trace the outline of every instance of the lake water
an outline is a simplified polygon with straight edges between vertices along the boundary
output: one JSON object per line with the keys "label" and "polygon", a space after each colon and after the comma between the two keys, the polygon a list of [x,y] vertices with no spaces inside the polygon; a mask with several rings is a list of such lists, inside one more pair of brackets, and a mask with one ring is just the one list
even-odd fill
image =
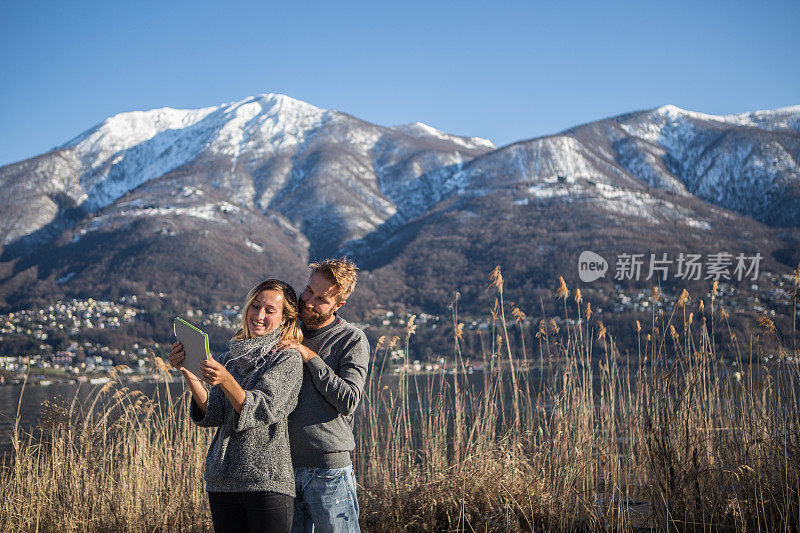
{"label": "lake water", "polygon": [[[27,384],[23,389],[23,385],[8,385],[0,386],[0,457],[12,451],[11,437],[19,405],[20,428],[27,432],[34,431],[39,425],[47,402],[69,409],[73,401],[79,404],[85,404],[102,385],[76,384],[54,384],[46,386]],[[447,386],[452,387],[454,376],[437,374],[435,375],[423,374],[408,377],[408,389],[410,405],[413,410],[427,408],[428,390],[439,391],[444,379]],[[150,398],[166,398],[165,382],[124,383],[129,389],[141,391]],[[462,391],[466,380],[471,394],[477,396],[482,393],[484,376],[481,372],[466,376],[460,376]],[[395,392],[398,388],[399,376],[394,374],[385,374],[380,379],[380,388]],[[172,399],[182,394],[184,390],[183,380],[168,383]],[[363,416],[365,412],[364,408],[359,408],[356,416]],[[506,386],[510,389],[511,383],[509,379]],[[116,383],[115,390],[121,386]],[[418,399],[417,392],[418,387],[420,394]]]}
{"label": "lake water", "polygon": [[[23,390],[22,385],[0,385],[0,457],[12,451],[11,435],[19,404],[20,426],[26,432],[34,431],[40,423],[46,402],[69,408],[72,401],[83,405],[103,385],[54,384],[46,386],[28,384]],[[408,399],[412,412],[427,412],[429,400],[443,387],[452,391],[454,376],[439,374],[408,375]],[[173,400],[185,391],[183,380],[167,383],[161,382],[123,383],[128,389],[141,391],[150,398],[161,398],[163,407],[167,385]],[[477,372],[471,375],[459,375],[459,387],[464,395],[475,399],[483,395],[485,375]],[[373,375],[373,385],[379,385],[382,394],[394,394],[398,390],[399,376],[395,374]],[[542,375],[536,370],[530,370],[525,374],[530,385],[530,394],[535,399],[543,379],[545,385],[549,380],[547,375]],[[511,381],[509,373],[504,373],[503,378],[507,410],[511,409]],[[599,372],[593,374],[595,393],[599,392]],[[361,406],[356,413],[357,417],[366,416],[366,408]],[[536,404],[549,411],[550,402]],[[365,395],[370,395],[368,382]],[[115,389],[119,388],[120,384],[115,384]]]}
{"label": "lake water", "polygon": [[[79,403],[85,403],[90,396],[103,385],[73,384],[66,383],[45,386],[28,384],[23,389],[23,385],[10,385],[0,386],[0,456],[9,453],[12,449],[10,438],[18,411],[20,416],[20,428],[27,432],[34,430],[39,424],[46,402],[69,408],[74,399]],[[166,385],[162,383],[141,383],[125,384],[132,390],[139,390],[149,397],[154,397],[158,387],[163,397]],[[173,396],[181,394],[183,387],[181,382],[169,383],[170,391]]]}

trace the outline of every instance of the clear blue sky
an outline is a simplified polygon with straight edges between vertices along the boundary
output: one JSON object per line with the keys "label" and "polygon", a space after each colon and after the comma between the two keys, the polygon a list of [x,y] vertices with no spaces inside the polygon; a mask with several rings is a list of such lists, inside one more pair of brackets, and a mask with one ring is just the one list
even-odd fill
{"label": "clear blue sky", "polygon": [[625,112],[667,104],[718,115],[800,104],[800,2],[613,1],[425,2],[211,2],[15,1],[0,2],[0,166],[46,152],[115,113],[161,107],[191,108],[215,105],[266,92],[283,93],[321,107],[337,109],[378,124],[389,125],[421,121],[450,133],[488,137],[498,145],[556,132],[578,124]]}

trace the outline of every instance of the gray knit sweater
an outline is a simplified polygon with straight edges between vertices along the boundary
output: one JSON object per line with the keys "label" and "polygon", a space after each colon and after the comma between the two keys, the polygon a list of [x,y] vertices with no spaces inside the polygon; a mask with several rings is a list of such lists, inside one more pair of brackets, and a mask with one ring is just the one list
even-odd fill
{"label": "gray knit sweater", "polygon": [[292,458],[295,467],[341,468],[351,464],[350,452],[355,448],[353,429],[353,415],[360,402],[368,368],[370,351],[366,335],[338,315],[333,323],[320,329],[309,329],[303,326],[303,344],[319,355],[304,364],[303,381],[296,409],[289,416],[289,430]]}
{"label": "gray knit sweater", "polygon": [[265,335],[241,341],[230,341],[230,351],[215,357],[223,364],[246,393],[241,413],[237,413],[219,386],[214,386],[209,390],[208,403],[204,416],[195,402],[191,401],[191,417],[198,426],[218,428],[207,453],[204,476],[207,492],[270,491],[295,496],[295,486],[287,429],[287,416],[295,407],[302,380],[303,364],[300,354],[295,350],[286,350],[276,353],[269,353],[280,337],[279,329]]}

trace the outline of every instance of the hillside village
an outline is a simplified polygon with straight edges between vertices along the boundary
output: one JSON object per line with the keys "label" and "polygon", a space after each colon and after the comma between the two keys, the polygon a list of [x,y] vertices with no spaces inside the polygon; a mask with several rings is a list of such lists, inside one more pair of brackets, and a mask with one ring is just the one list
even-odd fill
{"label": "hillside village", "polygon": [[[125,374],[133,382],[159,379],[154,356],[163,356],[169,350],[170,340],[159,342],[143,339],[115,346],[101,342],[115,332],[142,321],[147,315],[134,294],[112,301],[71,299],[37,309],[31,309],[0,315],[0,384],[20,383],[28,375],[29,382],[45,384],[56,382],[102,382],[113,368]],[[365,321],[357,323],[368,335],[374,348],[381,335],[388,340],[381,344],[379,357],[387,357],[389,371],[399,371],[404,367],[411,372],[433,371],[452,366],[452,351],[435,347],[448,345],[431,341],[452,338],[452,317],[424,313],[414,314],[376,308]],[[744,285],[720,282],[715,304],[718,313],[721,308],[728,314],[759,313],[772,317],[791,317],[795,279],[791,276],[763,272],[757,281]],[[594,294],[593,313],[609,324],[611,317],[653,313],[653,289],[630,289],[616,283],[610,292],[598,287]],[[240,314],[239,306],[228,306],[215,312],[188,310],[183,316],[221,339],[236,329]],[[425,352],[412,351],[409,361],[405,362],[401,342],[388,343],[393,336],[403,339],[410,320],[414,323],[418,343],[429,345]],[[486,333],[491,327],[490,317],[460,316],[458,320],[468,335]],[[679,295],[664,291],[660,296],[657,305],[669,312],[674,308]],[[540,318],[532,314],[522,317],[521,327],[531,331],[539,327]],[[710,305],[710,294],[693,295],[687,308],[697,311],[701,299]],[[563,328],[564,316],[553,316],[552,322]],[[582,322],[579,318],[570,317],[567,322],[573,326]],[[519,326],[517,319],[509,317],[509,325]],[[480,365],[472,363],[469,370],[480,370]],[[795,318],[800,317],[800,309],[795,308]]]}

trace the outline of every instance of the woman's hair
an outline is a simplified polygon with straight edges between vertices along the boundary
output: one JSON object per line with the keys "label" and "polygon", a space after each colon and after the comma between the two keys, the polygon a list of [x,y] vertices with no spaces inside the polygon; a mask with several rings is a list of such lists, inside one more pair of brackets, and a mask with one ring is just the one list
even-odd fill
{"label": "woman's hair", "polygon": [[274,290],[282,293],[283,297],[283,309],[282,313],[283,317],[281,325],[282,331],[281,340],[285,340],[301,342],[303,338],[302,333],[297,323],[298,311],[298,302],[295,290],[291,286],[284,282],[276,279],[267,279],[254,286],[249,292],[245,300],[244,306],[242,310],[240,327],[232,338],[236,341],[252,338],[253,336],[248,327],[247,314],[248,310],[253,302],[258,296],[262,292],[266,290]]}

